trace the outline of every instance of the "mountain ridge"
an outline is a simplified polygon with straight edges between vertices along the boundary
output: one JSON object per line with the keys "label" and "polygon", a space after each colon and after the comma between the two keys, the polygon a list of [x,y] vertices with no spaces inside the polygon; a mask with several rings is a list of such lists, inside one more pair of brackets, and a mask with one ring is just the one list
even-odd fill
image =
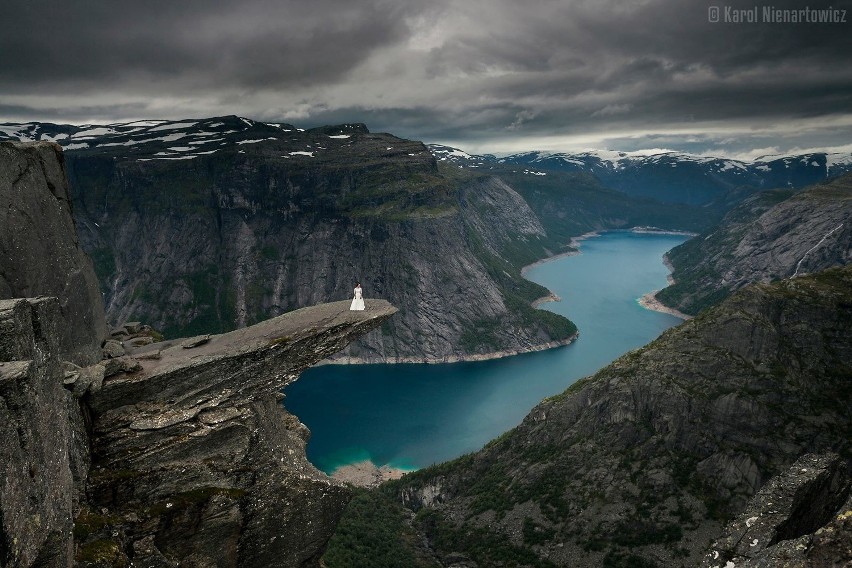
{"label": "mountain ridge", "polygon": [[718,302],[737,289],[754,282],[767,282],[814,272],[852,262],[852,175],[847,175],[800,190],[774,190],[755,194],[730,211],[720,223],[692,240],[672,249],[666,256],[673,267],[672,279],[674,283],[656,294],[657,299],[670,307],[692,314]]}
{"label": "mountain ridge", "polygon": [[[527,168],[527,175],[542,175],[549,171],[590,173],[598,177],[604,184],[629,194],[691,204],[704,204],[719,199],[723,193],[742,187],[765,189],[780,187],[801,187],[852,171],[852,152],[808,152],[800,154],[780,154],[760,156],[750,161],[670,150],[641,150],[637,151],[593,150],[574,152],[529,151],[499,156],[492,154],[471,154],[457,148],[440,144],[427,144],[428,149],[437,160],[467,168],[492,169],[500,165]],[[186,160],[219,151],[215,144],[225,141],[246,144],[258,143],[265,139],[247,138],[240,133],[264,133],[267,139],[282,139],[289,133],[323,132],[342,141],[354,131],[368,133],[365,124],[355,123],[304,129],[288,123],[263,122],[233,115],[223,117],[171,120],[142,120],[104,124],[73,125],[36,122],[0,124],[0,140],[54,141],[67,150],[95,152],[118,146],[125,147],[131,155],[142,148],[158,143],[162,146],[160,155],[140,159],[169,160]],[[304,148],[300,152],[317,153],[322,150]],[[663,190],[652,188],[654,184],[670,187]],[[204,139],[207,134],[222,137]],[[693,179],[689,182],[681,181],[686,176]]]}
{"label": "mountain ridge", "polygon": [[706,206],[720,201],[724,202],[745,189],[750,193],[757,190],[779,187],[799,188],[852,171],[852,153],[816,152],[785,156],[765,156],[750,162],[733,159],[698,155],[675,151],[643,151],[627,152],[604,150],[593,150],[573,153],[529,151],[498,157],[490,154],[472,155],[453,147],[431,144],[430,148],[438,160],[466,168],[489,170],[505,167],[524,168],[525,175],[544,175],[556,171],[594,174],[605,185],[635,196],[651,197],[664,201]]}

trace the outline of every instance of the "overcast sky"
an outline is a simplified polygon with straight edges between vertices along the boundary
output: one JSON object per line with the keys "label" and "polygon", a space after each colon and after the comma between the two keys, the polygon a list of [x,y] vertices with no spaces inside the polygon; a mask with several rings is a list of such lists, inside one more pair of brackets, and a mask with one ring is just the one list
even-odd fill
{"label": "overcast sky", "polygon": [[[364,122],[374,131],[386,131],[404,137],[459,146],[469,151],[490,151],[666,148],[738,157],[815,148],[852,151],[852,0],[807,2],[811,7],[847,10],[845,23],[725,23],[726,7],[757,7],[761,21],[764,6],[801,8],[806,2],[687,0],[439,0],[417,1],[359,0],[124,1],[4,0],[0,55],[0,121],[105,122],[147,118],[195,118],[233,114],[266,121],[284,121],[304,127],[341,122]],[[708,7],[719,6],[721,23],[708,22]]]}

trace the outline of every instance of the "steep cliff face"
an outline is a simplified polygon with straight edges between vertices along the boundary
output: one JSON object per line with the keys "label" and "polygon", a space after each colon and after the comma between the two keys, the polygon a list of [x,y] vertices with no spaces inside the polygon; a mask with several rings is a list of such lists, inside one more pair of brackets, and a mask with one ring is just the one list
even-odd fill
{"label": "steep cliff face", "polygon": [[0,566],[70,567],[74,555],[71,536],[74,517],[83,497],[89,458],[88,440],[78,402],[62,385],[63,375],[60,359],[62,331],[67,321],[56,298],[0,300]]}
{"label": "steep cliff face", "polygon": [[[91,262],[79,246],[72,215],[61,150],[57,145],[49,143],[24,144],[8,142],[0,143],[0,566],[69,566],[74,556],[71,535],[74,517],[83,499],[90,457],[84,415],[77,399],[63,387],[63,360],[86,365],[101,360],[101,343],[106,333],[103,306]],[[46,296],[24,300],[19,296]]]}
{"label": "steep cliff face", "polygon": [[510,560],[526,566],[651,566],[696,565],[726,518],[742,510],[749,498],[774,475],[783,471],[806,451],[831,450],[848,460],[852,455],[852,391],[849,387],[852,376],[852,266],[767,285],[744,288],[722,304],[669,331],[648,346],[625,355],[606,368],[537,406],[519,426],[473,455],[407,476],[386,488],[418,513],[417,524],[443,559],[460,552],[483,566]]}
{"label": "steep cliff face", "polygon": [[[104,319],[99,293],[82,285],[95,282],[85,256],[80,250],[67,202],[56,198],[64,184],[59,148],[48,144],[25,145],[7,144],[0,147],[0,174],[8,176],[3,191],[3,281],[12,292],[37,288],[66,298],[64,303],[53,297],[0,300],[0,565],[26,567],[109,566],[316,566],[350,493],[348,489],[315,469],[304,456],[307,429],[281,406],[280,390],[306,368],[382,324],[397,310],[384,300],[367,299],[366,311],[350,312],[348,300],[291,312],[228,334],[157,343],[141,348],[104,347],[105,360],[100,360]],[[71,285],[84,286],[82,296],[63,296]],[[20,250],[41,256],[19,258]]]}
{"label": "steep cliff face", "polygon": [[355,338],[382,324],[397,310],[384,301],[368,300],[365,312],[350,311],[346,301],[301,309],[228,334],[153,345],[131,353],[142,369],[106,377],[101,388],[86,395],[93,422],[93,462],[87,507],[77,519],[79,561],[96,559],[156,566],[316,566],[350,494],[347,488],[315,469],[303,454],[309,431],[280,405],[280,390],[305,368],[335,352]]}
{"label": "steep cliff face", "polygon": [[657,294],[657,298],[667,305],[691,315],[721,300],[745,285],[756,282],[766,282],[814,272],[852,262],[852,175],[848,175],[825,184],[814,186],[799,193],[783,190],[777,190],[756,195],[730,212],[718,226],[672,250],[667,256],[674,267],[673,278],[675,283]]}
{"label": "steep cliff face", "polygon": [[233,117],[209,120],[191,131],[169,130],[174,136],[222,131],[214,149],[172,156],[159,140],[124,147],[112,142],[86,150],[79,149],[69,155],[69,170],[83,242],[95,260],[106,297],[107,316],[115,324],[130,318],[143,320],[173,336],[230,330],[300,307],[350,297],[354,283],[360,281],[367,297],[383,297],[401,308],[391,323],[353,346],[345,356],[371,361],[446,360],[501,351],[514,352],[565,340],[576,331],[566,319],[530,309],[529,303],[547,291],[521,278],[518,267],[546,254],[547,238],[535,215],[515,191],[496,178],[437,168],[434,158],[422,144],[345,125],[303,132],[253,123]]}
{"label": "steep cliff face", "polygon": [[0,299],[48,295],[58,297],[64,324],[59,326],[62,337],[60,342],[61,358],[83,364],[91,364],[101,359],[101,343],[107,335],[99,286],[91,262],[80,247],[74,224],[64,161],[60,147],[51,143],[24,144],[15,142],[2,142],[0,146]]}

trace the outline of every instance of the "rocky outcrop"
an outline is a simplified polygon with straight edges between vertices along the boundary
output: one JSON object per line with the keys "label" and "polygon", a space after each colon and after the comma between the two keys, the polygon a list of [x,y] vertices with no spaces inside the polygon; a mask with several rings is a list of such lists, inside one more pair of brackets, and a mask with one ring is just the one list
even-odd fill
{"label": "rocky outcrop", "polygon": [[718,226],[670,251],[668,258],[672,265],[674,284],[658,293],[655,297],[668,306],[693,315],[702,309],[719,302],[733,292],[751,283],[772,281],[815,272],[852,262],[852,176],[847,175],[831,182],[815,186],[798,193],[788,190],[776,190],[759,194],[749,199],[728,214]]}
{"label": "rocky outcrop", "polygon": [[158,343],[131,351],[142,369],[106,376],[100,389],[89,390],[85,399],[93,415],[93,460],[87,509],[76,522],[82,537],[78,561],[107,557],[114,561],[132,561],[134,565],[163,566],[315,566],[350,496],[348,489],[316,470],[303,454],[309,431],[279,403],[281,389],[305,368],[344,347],[347,343],[385,322],[397,310],[385,301],[369,300],[364,312],[349,311],[347,301],[301,309],[240,330],[192,342],[180,341]]}
{"label": "rocky outcrop", "polygon": [[367,310],[352,312],[347,301],[304,308],[231,333],[152,343],[156,332],[136,322],[127,322],[113,336],[136,339],[101,343],[106,331],[103,310],[87,259],[77,245],[58,148],[49,144],[0,144],[1,176],[0,283],[4,294],[44,291],[64,298],[0,299],[0,565],[21,567],[112,566],[316,566],[350,493],[346,487],[316,470],[304,456],[308,430],[282,407],[280,390],[304,369],[387,321],[397,310],[384,300],[367,300]]}
{"label": "rocky outcrop", "polygon": [[98,282],[89,259],[80,247],[73,219],[64,160],[59,146],[51,143],[24,144],[4,141],[0,146],[0,298],[32,297],[46,295],[59,297],[64,324],[60,326],[62,358],[81,364],[90,364],[99,360],[101,343],[106,336],[103,307]]}
{"label": "rocky outcrop", "polygon": [[0,300],[0,565],[22,567],[55,567],[70,566],[74,556],[71,535],[74,517],[83,498],[89,459],[89,449],[83,418],[76,398],[62,387],[63,373],[59,358],[62,333],[67,321],[56,298],[40,298],[29,300]]}
{"label": "rocky outcrop", "polygon": [[[89,365],[101,360],[101,343],[106,334],[103,306],[91,262],[79,246],[72,214],[61,148],[51,143],[22,144],[6,141],[0,145],[0,448],[0,564],[7,566],[69,566],[74,555],[71,537],[74,516],[82,504],[90,456],[84,414],[76,397],[63,387],[65,366]],[[19,298],[42,295],[55,297]]]}
{"label": "rocky outcrop", "polygon": [[[385,489],[418,512],[419,525],[441,557],[461,551],[482,566],[513,560],[520,565],[560,566],[696,565],[727,519],[744,510],[749,499],[774,476],[788,469],[797,458],[808,451],[835,451],[845,460],[852,458],[852,397],[848,382],[852,376],[852,266],[774,283],[744,288],[722,304],[669,331],[644,348],[628,353],[603,370],[534,408],[519,426],[471,456],[405,476]],[[804,530],[788,525],[778,533]],[[822,510],[836,506],[832,499]]]}
{"label": "rocky outcrop", "polygon": [[702,568],[720,568],[730,564],[744,568],[762,566],[844,566],[852,562],[852,484],[849,479],[848,464],[834,454],[809,454],[802,457],[788,470],[771,479],[749,502],[744,511],[726,526],[723,534],[712,546],[702,561]]}

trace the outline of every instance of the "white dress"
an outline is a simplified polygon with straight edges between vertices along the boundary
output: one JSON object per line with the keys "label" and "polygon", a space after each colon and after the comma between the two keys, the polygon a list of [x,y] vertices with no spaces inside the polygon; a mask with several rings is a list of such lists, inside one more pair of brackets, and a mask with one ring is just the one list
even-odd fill
{"label": "white dress", "polygon": [[362,295],[362,289],[359,285],[358,287],[354,288],[354,297],[350,306],[350,310],[354,310],[361,311],[365,309],[364,301]]}

